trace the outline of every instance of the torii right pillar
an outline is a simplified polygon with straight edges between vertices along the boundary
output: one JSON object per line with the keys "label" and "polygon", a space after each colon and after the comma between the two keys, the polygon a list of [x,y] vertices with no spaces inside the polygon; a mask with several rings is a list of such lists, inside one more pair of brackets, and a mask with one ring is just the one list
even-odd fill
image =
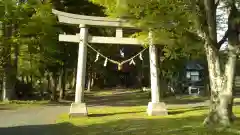
{"label": "torii right pillar", "polygon": [[149,116],[155,116],[164,115],[168,115],[167,108],[164,102],[161,102],[160,95],[160,85],[159,81],[160,81],[159,77],[158,60],[157,53],[157,49],[153,42],[153,34],[151,30],[149,32],[149,52],[150,66],[151,84],[151,102],[148,103],[148,105],[147,112]]}

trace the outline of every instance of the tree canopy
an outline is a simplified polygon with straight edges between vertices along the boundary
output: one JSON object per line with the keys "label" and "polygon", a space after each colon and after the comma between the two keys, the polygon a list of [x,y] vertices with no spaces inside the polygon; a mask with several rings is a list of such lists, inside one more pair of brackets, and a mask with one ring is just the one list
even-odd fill
{"label": "tree canopy", "polygon": [[[108,0],[91,0],[92,2],[105,7],[105,12],[110,16],[123,18],[127,20],[138,27],[142,28],[143,32],[141,35],[146,35],[150,28],[154,33],[155,44],[162,44],[167,45],[168,50],[172,48],[178,48],[177,43],[183,44],[190,48],[192,43],[197,43],[200,48],[204,48],[207,57],[210,80],[211,92],[211,103],[209,115],[204,122],[205,124],[210,123],[219,123],[228,126],[233,119],[232,107],[233,79],[235,71],[235,67],[236,59],[239,47],[239,1],[237,0],[182,0],[142,0],[122,1],[118,0],[114,1]],[[221,19],[216,12],[219,7],[227,17],[227,25],[228,29],[222,39],[218,42],[217,26],[221,23]],[[228,46],[225,55],[226,60],[222,56],[222,54],[219,50],[222,44],[228,40]],[[181,46],[180,48],[184,48],[184,52],[187,49]]]}

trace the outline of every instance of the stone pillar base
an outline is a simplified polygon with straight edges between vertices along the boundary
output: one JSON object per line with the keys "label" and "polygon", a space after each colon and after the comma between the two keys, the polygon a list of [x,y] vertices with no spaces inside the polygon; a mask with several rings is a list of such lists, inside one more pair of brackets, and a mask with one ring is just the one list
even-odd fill
{"label": "stone pillar base", "polygon": [[164,102],[154,103],[150,102],[148,103],[147,114],[150,116],[161,116],[168,115],[167,108]]}
{"label": "stone pillar base", "polygon": [[70,109],[69,115],[70,119],[72,117],[78,117],[87,116],[88,114],[87,107],[85,103],[72,103]]}

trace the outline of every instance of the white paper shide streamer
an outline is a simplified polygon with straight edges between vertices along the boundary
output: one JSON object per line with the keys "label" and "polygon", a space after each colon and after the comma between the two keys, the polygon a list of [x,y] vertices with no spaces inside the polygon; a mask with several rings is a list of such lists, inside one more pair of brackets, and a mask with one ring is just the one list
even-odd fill
{"label": "white paper shide streamer", "polygon": [[142,53],[140,53],[139,56],[140,60],[142,61],[143,60]]}
{"label": "white paper shide streamer", "polygon": [[106,58],[104,63],[104,67],[106,67],[108,62],[108,58]]}
{"label": "white paper shide streamer", "polygon": [[121,48],[120,53],[121,57],[124,58],[125,56],[123,48],[122,50]]}
{"label": "white paper shide streamer", "polygon": [[134,60],[135,59],[132,59],[129,64],[132,65],[136,65],[136,64]]}
{"label": "white paper shide streamer", "polygon": [[97,62],[99,58],[99,55],[101,54],[97,53],[96,58],[94,62]]}

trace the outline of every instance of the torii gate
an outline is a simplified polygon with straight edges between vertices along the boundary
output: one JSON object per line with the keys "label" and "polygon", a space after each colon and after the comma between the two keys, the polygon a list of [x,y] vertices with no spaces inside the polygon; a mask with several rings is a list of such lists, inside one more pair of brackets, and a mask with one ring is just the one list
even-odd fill
{"label": "torii gate", "polygon": [[[59,22],[67,24],[78,25],[80,29],[80,33],[75,35],[71,35],[59,34],[59,41],[72,42],[79,43],[78,59],[77,72],[76,84],[75,97],[75,102],[71,104],[70,113],[69,111],[69,116],[87,116],[88,113],[86,104],[85,104],[83,99],[85,86],[86,59],[87,55],[87,48],[86,43],[92,43],[111,44],[142,45],[141,41],[134,38],[129,38],[123,37],[123,32],[122,28],[135,28],[124,20],[118,19],[114,19],[105,17],[87,16],[74,14],[53,10],[52,12],[58,16]],[[158,65],[157,58],[156,47],[153,43],[152,38],[152,33],[150,30],[149,35],[149,50],[151,82],[151,100],[148,104],[147,112],[149,116],[158,115],[168,115],[165,103],[160,102],[160,95],[159,74],[157,69]],[[88,35],[88,25],[96,26],[109,27],[116,27],[116,37],[110,37],[92,36]]]}

